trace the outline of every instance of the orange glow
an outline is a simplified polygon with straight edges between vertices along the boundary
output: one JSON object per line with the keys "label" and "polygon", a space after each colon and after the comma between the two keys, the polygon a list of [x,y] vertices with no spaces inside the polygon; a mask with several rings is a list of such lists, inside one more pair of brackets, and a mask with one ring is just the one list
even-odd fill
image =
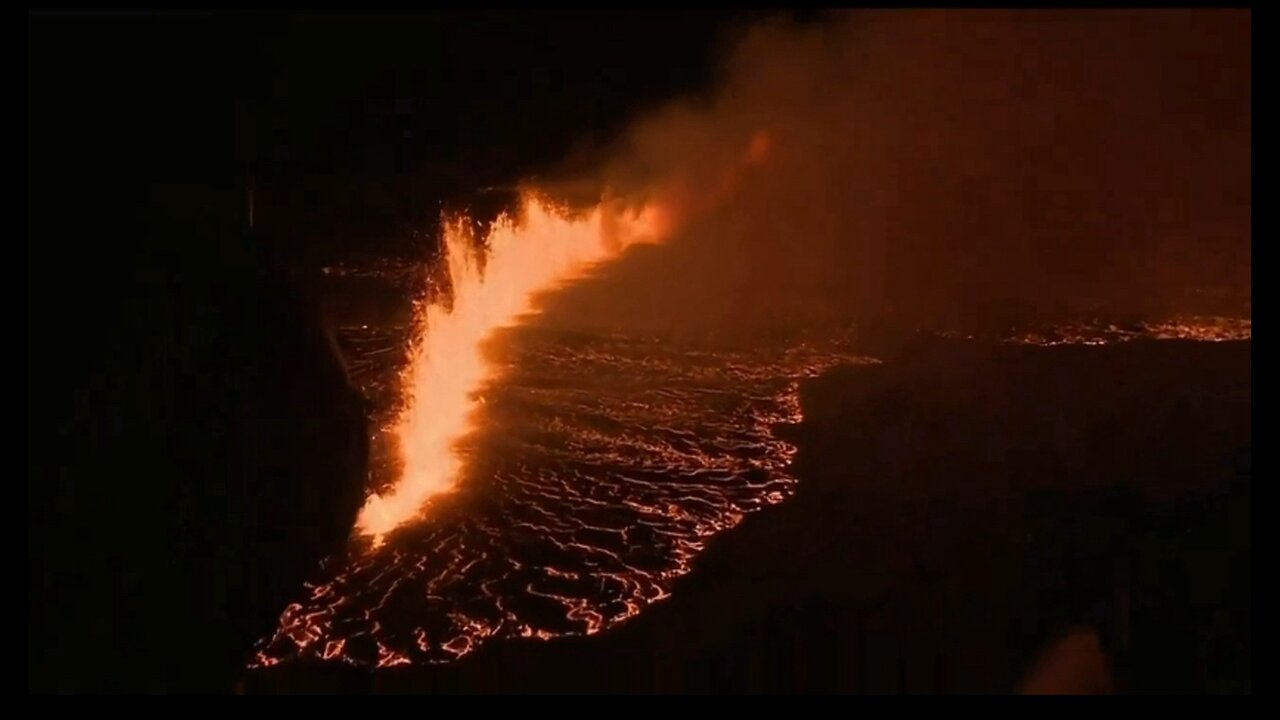
{"label": "orange glow", "polygon": [[770,158],[774,145],[772,136],[766,131],[761,130],[754,133],[735,164],[730,165],[720,173],[717,181],[708,188],[694,187],[694,182],[689,175],[677,175],[664,187],[659,206],[663,219],[674,225],[682,222],[691,216],[709,212],[719,208],[735,195],[746,173],[754,166],[764,165]]}
{"label": "orange glow", "polygon": [[761,164],[767,160],[772,148],[772,143],[771,136],[765,131],[758,131],[752,138],[748,150],[746,159],[748,164],[757,165]]}
{"label": "orange glow", "polygon": [[706,199],[708,209],[726,202],[735,193],[747,169],[752,166],[762,165],[768,160],[772,147],[772,137],[764,130],[755,132],[738,164],[726,170],[716,191]]}
{"label": "orange glow", "polygon": [[377,541],[397,527],[418,517],[429,497],[453,489],[463,465],[454,445],[474,429],[472,417],[477,405],[476,393],[495,378],[495,369],[482,354],[483,344],[496,330],[519,323],[520,318],[536,311],[535,297],[580,277],[635,243],[658,241],[659,218],[653,208],[630,209],[618,203],[604,202],[577,217],[551,206],[548,202],[526,191],[522,193],[520,218],[500,217],[482,243],[487,250],[483,271],[466,220],[451,221],[444,228],[446,266],[452,289],[451,303],[433,302],[419,316],[420,329],[403,382],[406,404],[397,426],[404,472],[389,493],[370,496],[357,521],[357,530]]}

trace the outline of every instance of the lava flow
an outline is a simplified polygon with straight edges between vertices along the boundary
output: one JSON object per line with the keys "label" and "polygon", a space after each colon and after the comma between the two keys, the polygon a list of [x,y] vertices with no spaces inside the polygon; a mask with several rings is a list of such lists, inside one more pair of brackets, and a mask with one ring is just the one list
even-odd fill
{"label": "lava flow", "polygon": [[389,492],[372,495],[360,514],[356,528],[377,543],[395,528],[418,517],[429,497],[452,489],[463,463],[454,446],[472,430],[472,416],[477,404],[476,393],[495,376],[495,368],[483,357],[483,344],[498,329],[516,324],[521,317],[536,311],[535,297],[586,274],[599,263],[615,257],[632,244],[659,241],[665,233],[660,213],[652,206],[627,208],[620,203],[603,202],[584,214],[574,215],[529,192],[523,192],[518,217],[504,216],[494,223],[482,245],[487,250],[483,269],[465,219],[445,224],[445,260],[452,291],[449,304],[438,301],[426,304],[403,382],[405,406],[396,428],[403,461],[402,476]]}

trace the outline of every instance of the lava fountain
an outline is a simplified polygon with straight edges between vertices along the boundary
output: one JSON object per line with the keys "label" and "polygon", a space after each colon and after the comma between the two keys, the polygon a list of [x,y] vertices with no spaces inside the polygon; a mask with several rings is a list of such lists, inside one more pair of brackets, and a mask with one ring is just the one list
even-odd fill
{"label": "lava fountain", "polygon": [[395,428],[403,461],[402,475],[388,492],[371,495],[357,519],[357,530],[378,544],[392,530],[420,516],[428,498],[454,488],[463,465],[455,445],[472,431],[477,392],[496,377],[496,368],[485,359],[482,348],[494,332],[536,312],[536,297],[579,278],[634,244],[660,241],[666,234],[666,223],[656,205],[637,207],[606,200],[584,213],[572,213],[531,192],[524,191],[518,214],[502,216],[492,225],[482,244],[485,254],[482,268],[469,221],[460,218],[444,224],[445,264],[452,290],[449,303],[439,300],[424,304],[417,321],[419,326],[402,382],[405,405]]}
{"label": "lava fountain", "polygon": [[728,168],[710,193],[689,190],[687,180],[678,178],[659,194],[661,199],[640,206],[607,196],[586,212],[573,212],[528,189],[521,192],[518,213],[498,218],[480,245],[484,253],[483,268],[468,219],[456,219],[444,225],[445,264],[452,290],[450,302],[436,301],[425,304],[418,318],[419,329],[402,382],[405,407],[398,420],[396,432],[403,461],[402,475],[389,491],[371,496],[357,518],[357,531],[379,545],[387,533],[420,516],[427,499],[453,489],[464,462],[454,447],[472,431],[478,391],[496,378],[496,369],[484,357],[483,346],[497,330],[517,324],[522,317],[536,312],[536,297],[578,279],[635,244],[662,242],[678,222],[722,204],[734,190],[748,166],[762,164],[770,153],[773,138],[764,130],[754,133],[741,157]]}

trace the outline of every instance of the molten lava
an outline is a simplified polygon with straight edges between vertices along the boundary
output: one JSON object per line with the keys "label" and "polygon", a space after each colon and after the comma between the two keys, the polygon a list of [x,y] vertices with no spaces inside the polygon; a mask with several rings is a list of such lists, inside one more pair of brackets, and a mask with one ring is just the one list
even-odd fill
{"label": "molten lava", "polygon": [[478,403],[476,393],[495,378],[496,368],[483,357],[482,346],[496,330],[516,324],[521,317],[536,311],[535,297],[587,274],[595,265],[616,256],[632,244],[661,240],[664,222],[653,206],[637,209],[606,201],[584,214],[572,215],[525,191],[518,217],[500,217],[484,239],[485,259],[483,270],[466,220],[455,220],[444,227],[446,266],[452,289],[451,303],[435,302],[426,305],[419,319],[420,328],[403,381],[406,404],[396,427],[403,460],[403,474],[389,493],[372,495],[358,517],[357,530],[378,542],[389,532],[418,516],[429,497],[452,490],[463,464],[454,446],[473,430],[473,413]]}

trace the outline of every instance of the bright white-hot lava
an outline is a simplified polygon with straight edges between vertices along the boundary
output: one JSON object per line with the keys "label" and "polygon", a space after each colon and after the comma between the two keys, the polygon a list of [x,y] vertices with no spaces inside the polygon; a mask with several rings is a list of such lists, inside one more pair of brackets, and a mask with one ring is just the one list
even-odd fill
{"label": "bright white-hot lava", "polygon": [[571,214],[530,193],[522,193],[518,217],[501,217],[491,228],[480,249],[474,243],[466,219],[445,224],[445,260],[452,290],[449,302],[436,301],[426,305],[418,320],[420,325],[403,382],[406,405],[396,428],[403,461],[402,475],[388,493],[370,496],[358,519],[357,530],[377,541],[395,528],[418,517],[429,497],[453,489],[463,465],[454,446],[474,429],[472,417],[478,402],[476,395],[497,372],[483,355],[482,346],[497,329],[517,324],[520,318],[536,311],[535,297],[585,275],[597,264],[615,257],[632,244],[660,241],[666,232],[656,206],[630,207],[614,202],[602,202],[586,213]]}

